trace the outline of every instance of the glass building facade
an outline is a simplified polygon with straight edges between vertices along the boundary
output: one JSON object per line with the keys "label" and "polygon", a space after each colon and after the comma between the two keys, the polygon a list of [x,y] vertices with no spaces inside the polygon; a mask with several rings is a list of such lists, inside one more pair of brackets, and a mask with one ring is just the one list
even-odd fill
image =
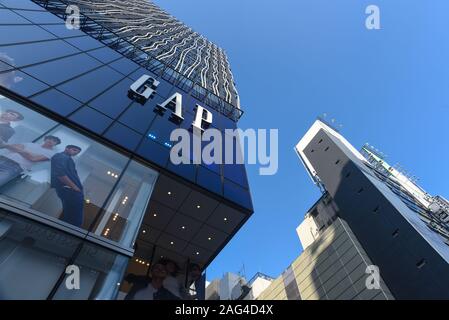
{"label": "glass building facade", "polygon": [[[124,280],[129,275],[147,275],[151,267],[158,259],[165,258],[176,262],[181,269],[179,277],[187,288],[190,284],[188,266],[194,264],[204,270],[253,212],[250,193],[244,165],[198,164],[175,165],[169,160],[171,146],[170,135],[175,128],[191,129],[197,106],[201,105],[213,114],[212,127],[222,131],[235,128],[242,111],[235,91],[228,95],[232,76],[223,51],[202,37],[179,42],[177,55],[186,65],[177,69],[175,61],[166,62],[159,55],[172,50],[173,46],[166,46],[157,54],[144,56],[144,46],[164,39],[148,39],[145,43],[132,46],[127,36],[118,36],[112,26],[103,24],[81,10],[81,29],[68,29],[64,17],[68,1],[0,0],[0,299],[115,299],[129,292],[130,283]],[[129,88],[145,74],[160,82],[154,95],[142,105],[128,96]],[[183,99],[183,121],[176,123],[170,120],[169,112],[159,114],[156,107],[175,93],[181,94]],[[65,269],[72,264],[80,267],[81,281],[80,290],[68,290],[65,284],[68,275]],[[182,56],[183,46],[192,47],[199,60],[191,53]],[[147,1],[135,0],[135,5],[147,10]],[[215,90],[203,81],[210,78]],[[72,1],[83,9],[83,1]],[[150,4],[148,9],[161,10]],[[195,40],[204,44],[192,46]]]}

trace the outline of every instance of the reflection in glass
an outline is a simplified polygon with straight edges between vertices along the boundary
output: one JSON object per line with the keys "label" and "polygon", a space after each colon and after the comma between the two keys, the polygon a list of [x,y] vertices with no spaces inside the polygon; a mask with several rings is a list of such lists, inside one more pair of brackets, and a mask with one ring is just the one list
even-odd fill
{"label": "reflection in glass", "polygon": [[20,217],[15,215],[7,215],[2,218],[0,214],[0,300],[15,299],[46,299],[56,283],[60,275],[64,273],[67,263],[80,243],[75,237]]}
{"label": "reflection in glass", "polygon": [[157,172],[136,162],[132,161],[126,170],[105,207],[100,218],[97,222],[94,229],[95,234],[100,235],[109,239],[119,242],[124,246],[131,247],[135,239],[154,187],[157,176]]}
{"label": "reflection in glass", "polygon": [[[30,209],[82,229],[91,230],[98,235],[120,243],[129,248],[133,245],[157,177],[157,172],[134,161],[91,139],[53,121],[3,96],[0,100],[0,198],[11,201],[24,209]],[[129,162],[127,169],[123,172]]]}
{"label": "reflection in glass", "polygon": [[128,258],[113,252],[91,244],[84,244],[80,253],[75,260],[74,264],[79,270],[80,281],[78,290],[69,290],[66,285],[66,281],[70,282],[70,274],[67,275],[61,283],[53,299],[58,300],[79,300],[83,299],[98,300],[108,300],[115,299],[118,294],[120,283],[128,263]]}

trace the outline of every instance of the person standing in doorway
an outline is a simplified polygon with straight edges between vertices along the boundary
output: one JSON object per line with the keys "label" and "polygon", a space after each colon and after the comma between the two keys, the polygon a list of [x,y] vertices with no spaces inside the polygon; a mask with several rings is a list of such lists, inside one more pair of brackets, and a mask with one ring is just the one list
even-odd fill
{"label": "person standing in doorway", "polygon": [[83,221],[83,214],[84,202],[83,187],[79,178],[73,158],[81,152],[81,148],[75,145],[67,145],[64,151],[56,154],[51,159],[51,185],[55,190],[62,203],[63,211],[62,220],[78,227],[82,227]]}

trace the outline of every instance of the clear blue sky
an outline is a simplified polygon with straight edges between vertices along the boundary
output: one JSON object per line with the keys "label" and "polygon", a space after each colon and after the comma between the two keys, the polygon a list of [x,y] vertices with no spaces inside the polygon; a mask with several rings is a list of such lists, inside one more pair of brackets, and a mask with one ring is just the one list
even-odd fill
{"label": "clear blue sky", "polygon": [[[318,198],[319,192],[310,180],[292,149],[319,114],[326,113],[343,125],[342,133],[357,148],[368,142],[387,154],[390,164],[398,163],[420,178],[420,185],[432,194],[449,195],[449,0],[278,0],[274,1],[262,0],[154,0],[157,4],[226,50],[240,95],[245,114],[239,123],[240,128],[279,128],[279,172],[273,176],[259,176],[257,166],[247,166],[255,210],[252,217],[208,268],[208,280],[219,277],[226,271],[238,272],[244,263],[247,278],[259,271],[277,277],[299,254],[302,249],[295,231],[305,212]],[[365,27],[365,8],[370,4],[379,5],[381,13],[381,30],[368,31]]]}

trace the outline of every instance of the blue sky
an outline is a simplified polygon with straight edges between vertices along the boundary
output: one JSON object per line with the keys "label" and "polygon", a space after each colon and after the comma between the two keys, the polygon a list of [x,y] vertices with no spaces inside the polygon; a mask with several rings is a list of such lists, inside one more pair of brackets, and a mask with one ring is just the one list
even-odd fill
{"label": "blue sky", "polygon": [[[342,133],[357,149],[368,141],[386,154],[391,165],[397,163],[420,178],[420,185],[430,193],[449,197],[449,149],[448,145],[449,131],[449,2],[445,0],[369,0],[228,0],[224,1],[198,0],[154,0],[157,4],[226,50],[240,95],[245,114],[239,123],[240,128],[279,128],[279,172],[273,176],[259,176],[257,166],[246,166],[256,212],[208,268],[208,279],[220,278],[225,271],[238,272],[244,266],[248,278],[258,271],[277,277],[302,251],[295,230],[307,210],[318,198],[319,191],[311,182],[293,150],[294,146],[318,116],[324,113],[343,125]],[[371,4],[379,5],[381,15],[381,30],[366,30],[365,25],[365,8]]]}

